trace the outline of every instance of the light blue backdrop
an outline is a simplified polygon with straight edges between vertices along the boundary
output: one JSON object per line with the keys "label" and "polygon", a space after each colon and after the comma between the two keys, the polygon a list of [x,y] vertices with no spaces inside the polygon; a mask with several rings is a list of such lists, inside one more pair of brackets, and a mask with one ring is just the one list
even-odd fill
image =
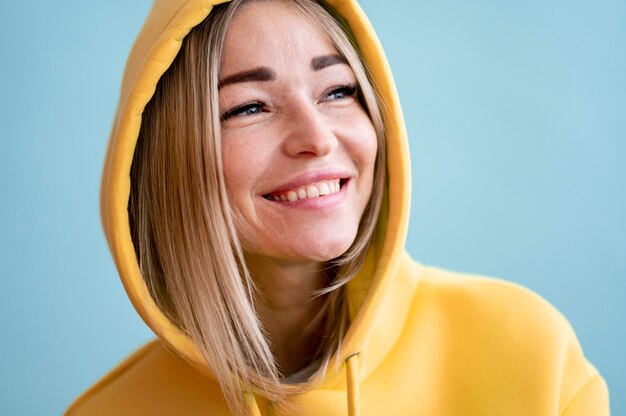
{"label": "light blue backdrop", "polygon": [[[411,139],[414,179],[411,229],[408,248],[419,261],[459,270],[495,275],[518,282],[542,294],[567,316],[577,332],[586,353],[609,381],[614,415],[626,414],[626,335],[626,3],[620,0],[484,1],[362,1],[378,32],[395,73]],[[127,301],[104,242],[99,222],[98,193],[100,171],[125,59],[150,5],[149,0],[89,2],[75,0],[59,2],[38,1],[2,3],[0,15],[1,82],[0,221],[0,260],[2,299],[0,306],[0,401],[5,415],[59,415],[73,398],[151,335]]]}

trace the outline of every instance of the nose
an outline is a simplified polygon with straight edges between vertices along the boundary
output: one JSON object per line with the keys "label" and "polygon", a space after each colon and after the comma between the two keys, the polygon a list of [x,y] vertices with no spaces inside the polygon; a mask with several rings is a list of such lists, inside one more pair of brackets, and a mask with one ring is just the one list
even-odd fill
{"label": "nose", "polygon": [[314,103],[302,101],[291,104],[285,118],[285,133],[283,146],[286,153],[293,157],[320,157],[329,154],[337,146],[338,142],[330,121],[314,104]]}

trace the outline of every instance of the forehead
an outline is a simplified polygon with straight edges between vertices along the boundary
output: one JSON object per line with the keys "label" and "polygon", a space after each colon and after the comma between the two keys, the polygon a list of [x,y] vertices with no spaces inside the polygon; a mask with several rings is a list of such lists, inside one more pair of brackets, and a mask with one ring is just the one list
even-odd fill
{"label": "forehead", "polygon": [[336,49],[319,24],[308,18],[285,2],[269,0],[246,3],[239,8],[233,18],[226,33],[221,66],[221,71],[245,69],[251,66],[274,66],[281,63],[287,62],[291,63],[305,61],[308,66],[311,57],[337,53]]}

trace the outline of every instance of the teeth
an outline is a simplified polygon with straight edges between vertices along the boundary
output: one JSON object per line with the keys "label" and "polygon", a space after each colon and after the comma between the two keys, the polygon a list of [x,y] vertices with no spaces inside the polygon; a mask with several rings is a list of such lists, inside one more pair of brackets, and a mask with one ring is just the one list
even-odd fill
{"label": "teeth", "polygon": [[[319,186],[319,194],[320,196],[327,195],[330,193],[329,185],[325,182],[321,182]],[[307,193],[308,195],[308,192]]]}
{"label": "teeth", "polygon": [[298,188],[276,194],[269,195],[268,198],[275,201],[288,201],[292,202],[308,198],[315,198],[339,192],[341,188],[340,183],[340,179],[335,179],[331,180],[327,180],[314,183]]}
{"label": "teeth", "polygon": [[306,186],[306,196],[309,198],[314,198],[320,196],[320,193],[317,187],[317,186],[311,184]]}

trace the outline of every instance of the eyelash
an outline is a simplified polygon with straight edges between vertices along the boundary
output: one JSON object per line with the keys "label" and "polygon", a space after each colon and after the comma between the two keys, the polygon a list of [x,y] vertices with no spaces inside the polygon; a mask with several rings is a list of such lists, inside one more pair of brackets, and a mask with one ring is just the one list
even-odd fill
{"label": "eyelash", "polygon": [[[234,108],[225,112],[220,117],[221,121],[225,121],[232,117],[257,114],[261,112],[264,105],[263,103],[254,101]],[[324,96],[327,97],[333,94],[344,94],[343,96],[335,99],[342,99],[354,96],[357,92],[357,84],[347,84],[334,87]],[[253,113],[247,114],[242,114],[248,111],[257,109]]]}
{"label": "eyelash", "polygon": [[343,85],[336,87],[334,87],[326,96],[336,93],[340,92],[345,94],[345,96],[340,98],[346,98],[351,97],[355,95],[357,91],[357,85],[355,84],[345,84],[347,85]]}
{"label": "eyelash", "polygon": [[257,102],[252,102],[239,106],[227,111],[220,116],[222,122],[234,116],[242,115],[243,112],[253,109],[258,108],[258,111],[256,111],[252,114],[256,114],[260,112],[263,105],[263,103]]}

